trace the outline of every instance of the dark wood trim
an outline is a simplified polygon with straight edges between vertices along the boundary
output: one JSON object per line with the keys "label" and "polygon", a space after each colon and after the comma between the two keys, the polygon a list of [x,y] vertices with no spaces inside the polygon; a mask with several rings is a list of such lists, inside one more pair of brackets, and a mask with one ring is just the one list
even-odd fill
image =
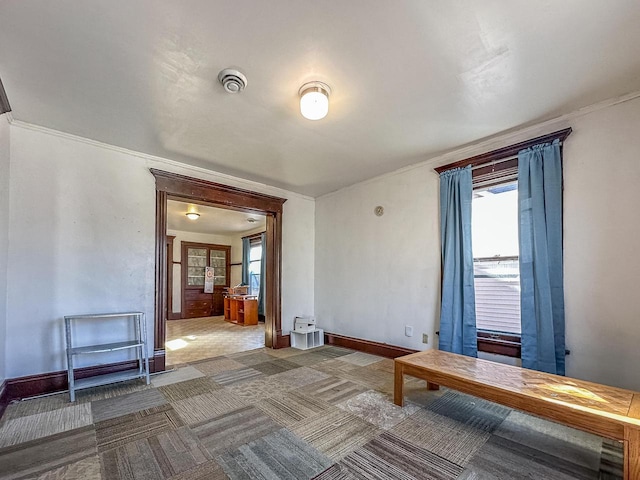
{"label": "dark wood trim", "polygon": [[249,235],[240,238],[243,239],[247,238],[251,240],[258,239],[259,239],[264,232],[265,234],[265,231],[261,232],[260,232]]}
{"label": "dark wood trim", "polygon": [[168,320],[177,320],[182,319],[182,312],[170,312],[168,316]]}
{"label": "dark wood trim", "polygon": [[276,340],[275,339],[276,345],[273,347],[277,349],[282,348],[288,348],[291,346],[290,339],[290,335],[282,335],[281,333],[277,335]]}
{"label": "dark wood trim", "polygon": [[165,371],[166,363],[166,357],[165,350],[163,349],[154,351],[153,357],[150,358],[150,373],[156,373]]}
{"label": "dark wood trim", "polygon": [[172,235],[166,235],[167,240],[166,244],[167,252],[167,293],[166,291],[167,299],[167,320],[173,315],[173,267],[174,263],[173,248],[173,243],[176,236]]}
{"label": "dark wood trim", "polygon": [[214,206],[230,208],[248,212],[269,213],[282,212],[283,205],[286,199],[280,198],[208,181],[155,169],[149,169],[156,179],[156,190],[165,192],[173,197],[205,202]]}
{"label": "dark wood trim", "polygon": [[11,111],[12,110],[5,90],[1,80],[0,78],[0,114],[3,114]]}
{"label": "dark wood trim", "polygon": [[238,263],[230,263],[230,266],[242,266],[242,263],[240,262]]}
{"label": "dark wood trim", "polygon": [[156,190],[156,257],[155,294],[154,329],[154,352],[160,351],[164,352],[164,348],[167,312],[166,290],[166,257],[167,253],[166,242],[167,220],[167,193],[164,191]]}
{"label": "dark wood trim", "polygon": [[455,168],[463,168],[469,166],[475,167],[480,165],[505,159],[517,155],[520,150],[544,143],[551,142],[556,139],[563,141],[571,134],[572,128],[568,128],[521,142],[472,157],[435,168],[436,173],[440,173]]}
{"label": "dark wood trim", "polygon": [[[290,339],[282,334],[281,323],[281,304],[280,300],[281,282],[281,248],[276,247],[282,244],[282,212],[276,212],[267,216],[266,222],[267,228],[265,234],[265,246],[262,247],[265,252],[264,258],[266,262],[265,269],[265,342],[265,346],[273,348],[284,348],[290,345]],[[276,318],[280,321],[270,323],[269,318]]]}
{"label": "dark wood trim", "polygon": [[182,262],[180,261],[176,261],[174,260],[172,261],[173,265],[182,265]]}
{"label": "dark wood trim", "polygon": [[[184,201],[201,202],[206,205],[237,210],[265,214],[267,221],[265,250],[267,254],[265,297],[265,345],[274,348],[281,348],[290,344],[288,336],[282,335],[281,322],[281,270],[282,234],[282,215],[284,199],[194,178],[154,169],[150,169],[156,180],[156,196],[157,200],[156,217],[156,269],[160,271],[166,263],[166,249],[160,248],[165,245],[166,225],[166,204],[169,197]],[[165,331],[166,320],[157,312],[162,312],[166,302],[162,294],[162,276],[156,273],[156,304],[154,349],[164,351]]]}
{"label": "dark wood trim", "polygon": [[477,345],[478,351],[506,356],[516,358],[521,358],[521,339],[519,335],[498,332],[482,331],[483,330],[477,332]]}
{"label": "dark wood trim", "polygon": [[7,385],[7,381],[5,379],[0,386],[0,420],[10,402],[8,395]]}
{"label": "dark wood trim", "polygon": [[[3,385],[4,389],[0,394],[0,412],[2,409],[2,405],[7,404],[13,401],[40,395],[48,394],[66,390],[68,389],[68,385],[67,370],[44,373],[5,380]],[[97,375],[107,374],[137,368],[138,364],[136,360],[121,362],[87,367],[75,369],[75,378],[79,379]],[[153,357],[149,359],[150,372],[154,373],[165,369],[164,362],[164,357]]]}
{"label": "dark wood trim", "polygon": [[418,352],[419,351],[403,347],[367,340],[336,334],[325,332],[325,344],[339,346],[376,355],[392,358],[396,358]]}

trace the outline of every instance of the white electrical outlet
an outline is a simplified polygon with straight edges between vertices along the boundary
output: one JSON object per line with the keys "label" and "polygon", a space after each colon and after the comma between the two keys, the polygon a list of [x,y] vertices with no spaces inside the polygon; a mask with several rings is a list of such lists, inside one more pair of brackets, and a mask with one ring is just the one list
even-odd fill
{"label": "white electrical outlet", "polygon": [[428,334],[424,333],[423,332],[422,339],[422,343],[427,344],[428,344]]}
{"label": "white electrical outlet", "polygon": [[411,326],[405,326],[405,336],[410,337],[413,335],[413,327]]}

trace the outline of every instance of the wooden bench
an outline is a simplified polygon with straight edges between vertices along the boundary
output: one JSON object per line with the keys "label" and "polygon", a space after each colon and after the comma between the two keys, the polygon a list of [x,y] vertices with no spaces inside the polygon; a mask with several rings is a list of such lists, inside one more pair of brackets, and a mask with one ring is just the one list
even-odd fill
{"label": "wooden bench", "polygon": [[438,389],[440,385],[535,415],[601,436],[624,442],[624,480],[640,480],[640,392],[632,391],[498,363],[435,350],[428,350],[395,359],[394,404],[403,407],[403,374],[426,380],[428,389]]}

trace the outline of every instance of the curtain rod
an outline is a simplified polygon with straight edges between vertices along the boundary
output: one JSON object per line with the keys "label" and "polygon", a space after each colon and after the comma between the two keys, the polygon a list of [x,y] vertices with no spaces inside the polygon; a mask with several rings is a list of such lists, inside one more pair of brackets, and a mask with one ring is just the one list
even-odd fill
{"label": "curtain rod", "polygon": [[253,238],[257,238],[261,236],[264,233],[266,233],[266,231],[261,231],[263,232],[258,232],[253,234],[242,237],[240,238],[242,239],[249,238],[249,239]]}
{"label": "curtain rod", "polygon": [[438,174],[454,168],[463,168],[471,165],[472,167],[479,166],[484,166],[493,162],[499,163],[501,161],[507,160],[511,157],[517,156],[519,151],[539,144],[551,142],[558,139],[562,145],[572,131],[571,127],[566,129],[554,132],[525,141],[462,160],[438,167],[434,169]]}
{"label": "curtain rod", "polygon": [[[519,158],[517,154],[506,157],[494,160],[472,166],[472,170],[474,170],[487,167],[488,166],[496,165],[505,162]],[[559,145],[562,146],[564,142],[559,142]]]}

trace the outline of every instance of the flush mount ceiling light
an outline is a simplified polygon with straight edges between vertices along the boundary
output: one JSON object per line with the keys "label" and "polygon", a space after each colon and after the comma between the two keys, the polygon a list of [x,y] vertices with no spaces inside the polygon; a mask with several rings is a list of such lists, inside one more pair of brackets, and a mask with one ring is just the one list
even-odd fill
{"label": "flush mount ceiling light", "polygon": [[331,92],[330,87],[324,83],[317,81],[304,84],[299,90],[300,102],[300,109],[302,116],[310,120],[318,120],[323,118],[327,115],[329,107],[329,96]]}
{"label": "flush mount ceiling light", "polygon": [[191,220],[197,220],[200,216],[195,205],[189,205],[187,213],[185,215]]}
{"label": "flush mount ceiling light", "polygon": [[238,93],[245,89],[247,83],[247,79],[245,75],[239,71],[231,68],[226,68],[221,71],[218,75],[218,80],[223,86],[226,92],[233,94]]}

